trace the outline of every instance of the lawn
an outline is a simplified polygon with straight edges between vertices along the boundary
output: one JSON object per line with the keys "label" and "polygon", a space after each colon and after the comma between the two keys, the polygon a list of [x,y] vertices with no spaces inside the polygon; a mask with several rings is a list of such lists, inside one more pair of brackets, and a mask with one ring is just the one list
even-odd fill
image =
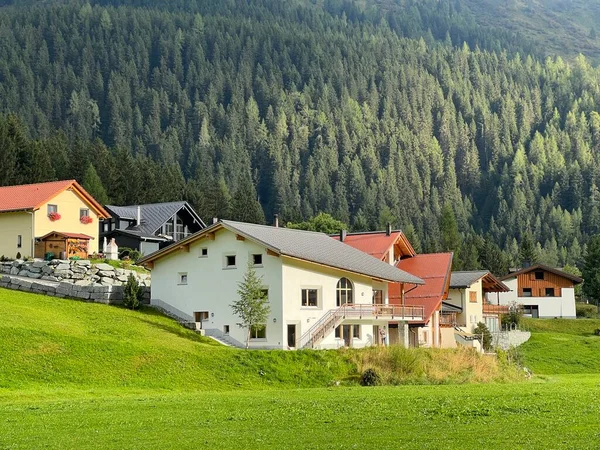
{"label": "lawn", "polygon": [[595,319],[531,319],[525,321],[525,326],[533,332],[530,340],[517,349],[522,359],[524,364],[536,374],[576,374],[595,373],[600,374],[600,337],[593,334],[594,330],[600,328],[600,319]]}
{"label": "lawn", "polygon": [[142,393],[127,393],[121,389],[110,393],[70,393],[56,397],[47,392],[41,399],[14,395],[0,397],[0,448],[84,448],[88,449],[149,448],[320,448],[447,448],[478,449],[495,448],[528,449],[565,448],[580,449],[595,448],[600,440],[600,429],[597,425],[600,412],[600,376],[574,377],[548,381],[504,385],[490,384],[357,388],[337,387],[333,388],[269,391]]}
{"label": "lawn", "polygon": [[[152,310],[131,311],[115,307],[47,297],[0,289],[0,449],[43,448],[53,449],[194,448],[473,448],[595,448],[600,439],[600,369],[597,365],[599,338],[588,335],[598,321],[535,321],[533,339],[518,351],[524,362],[542,376],[515,383],[467,383],[478,378],[462,373],[447,379],[444,369],[471,364],[486,379],[505,379],[510,372],[494,372],[495,359],[466,352],[420,350],[410,354],[379,349],[344,351],[246,351],[223,347],[184,328]],[[387,362],[380,370],[407,370],[406,361],[424,361],[419,377],[408,380],[414,385],[366,388],[354,386],[358,372],[377,355]],[[553,375],[589,371],[586,375]]]}

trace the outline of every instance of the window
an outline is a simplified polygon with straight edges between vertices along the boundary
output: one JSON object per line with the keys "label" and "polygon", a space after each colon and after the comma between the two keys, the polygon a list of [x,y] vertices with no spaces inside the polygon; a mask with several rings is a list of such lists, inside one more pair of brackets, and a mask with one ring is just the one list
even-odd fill
{"label": "window", "polygon": [[309,307],[317,307],[318,305],[318,290],[316,289],[301,289],[302,306]]}
{"label": "window", "polygon": [[183,285],[187,285],[188,281],[188,277],[187,273],[179,273],[179,280],[178,284]]}
{"label": "window", "polygon": [[535,274],[535,280],[544,280],[544,272],[542,271],[536,271]]}
{"label": "window", "polygon": [[208,255],[208,249],[206,248],[201,248],[201,252],[200,257],[207,257]]}
{"label": "window", "polygon": [[251,326],[250,331],[250,338],[253,339],[266,339],[266,325],[262,324],[264,325],[255,325]]}
{"label": "window", "polygon": [[85,217],[89,217],[89,209],[82,208],[81,210],[80,208],[80,218]]}
{"label": "window", "polygon": [[225,267],[230,268],[235,268],[236,264],[236,256],[234,255],[226,255],[225,258]]}
{"label": "window", "polygon": [[477,292],[473,291],[472,291],[470,292],[469,293],[469,299],[470,303],[477,303]]}
{"label": "window", "polygon": [[525,297],[532,297],[532,288],[523,288],[523,292],[522,296]]}
{"label": "window", "polygon": [[18,235],[17,238],[17,248],[22,248],[22,235]]}
{"label": "window", "polygon": [[341,338],[343,333],[343,339],[349,339],[350,335],[350,330],[352,326],[352,334],[354,339],[360,339],[360,325],[341,325],[335,328],[335,338]]}
{"label": "window", "polygon": [[224,325],[223,331],[225,335],[229,335],[230,331],[230,326],[228,325]]}
{"label": "window", "polygon": [[554,288],[545,288],[545,296],[548,297],[553,297],[555,296],[555,292]]}
{"label": "window", "polygon": [[262,254],[253,254],[252,256],[253,260],[253,264],[256,266],[261,266],[262,264]]}
{"label": "window", "polygon": [[102,227],[103,225],[103,231],[106,232],[110,231],[110,222],[106,221],[104,221]]}
{"label": "window", "polygon": [[207,311],[201,311],[197,312],[194,312],[194,318],[195,322],[201,322],[209,319],[209,312]]}
{"label": "window", "polygon": [[337,282],[336,293],[336,305],[341,306],[345,304],[349,304],[353,303],[353,288],[352,284],[350,280],[346,278],[342,278]]}
{"label": "window", "polygon": [[58,208],[57,205],[48,204],[47,207],[47,214],[54,213],[58,212]]}

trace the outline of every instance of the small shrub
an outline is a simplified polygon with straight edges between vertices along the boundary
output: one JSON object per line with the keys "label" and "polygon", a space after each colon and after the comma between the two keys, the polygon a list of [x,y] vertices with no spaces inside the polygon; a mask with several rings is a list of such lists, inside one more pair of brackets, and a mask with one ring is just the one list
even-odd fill
{"label": "small shrub", "polygon": [[363,373],[360,380],[360,384],[363,386],[376,386],[380,384],[380,377],[376,371],[372,368],[370,368],[363,372]]}
{"label": "small shrub", "polygon": [[509,306],[509,313],[501,316],[501,321],[504,326],[511,327],[516,327],[520,324],[523,313],[522,308],[514,302]]}
{"label": "small shrub", "polygon": [[127,282],[124,288],[124,295],[123,302],[124,306],[128,308],[133,310],[138,309],[141,303],[142,297],[142,292],[136,277],[130,274],[128,278]]}
{"label": "small shrub", "polygon": [[16,257],[16,259],[21,259],[22,256],[20,252],[17,252]]}
{"label": "small shrub", "polygon": [[483,336],[483,340],[482,344],[484,351],[489,351],[491,348],[492,340],[492,336],[487,326],[483,322],[479,322],[474,330],[473,329],[473,334],[479,337]]}
{"label": "small shrub", "polygon": [[119,259],[124,260],[130,260],[135,264],[141,257],[142,256],[140,251],[133,249],[125,247],[123,247],[119,249]]}
{"label": "small shrub", "polygon": [[593,319],[598,317],[598,308],[596,305],[581,303],[576,303],[576,316],[579,318],[589,318]]}

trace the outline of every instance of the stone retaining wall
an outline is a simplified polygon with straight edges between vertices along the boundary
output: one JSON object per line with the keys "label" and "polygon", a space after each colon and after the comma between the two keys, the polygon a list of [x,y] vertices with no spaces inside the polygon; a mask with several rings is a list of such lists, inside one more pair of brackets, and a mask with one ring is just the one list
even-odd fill
{"label": "stone retaining wall", "polygon": [[[67,298],[107,304],[122,304],[124,291],[124,286],[83,285],[66,282],[52,282],[26,278],[7,275],[2,275],[0,279],[0,288],[4,288],[46,295],[61,298]],[[142,287],[143,304],[149,304],[150,294],[150,287]]]}
{"label": "stone retaining wall", "polygon": [[18,261],[7,263],[0,263],[0,271],[5,274],[0,276],[0,287],[64,298],[69,298],[108,304],[120,304],[123,300],[124,288],[128,277],[131,273],[137,278],[141,288],[144,303],[148,304],[150,299],[150,275],[122,269],[116,269],[106,263],[92,265],[88,260],[67,261],[63,260],[54,260],[49,262],[43,261],[36,261],[32,262]]}
{"label": "stone retaining wall", "polygon": [[41,280],[56,282],[65,282],[83,285],[106,286],[121,286],[126,283],[129,275],[134,274],[141,286],[150,286],[151,279],[149,274],[141,273],[135,271],[115,268],[105,263],[93,264],[88,260],[63,260],[41,261],[28,261],[16,260],[16,261],[0,263],[0,273]]}

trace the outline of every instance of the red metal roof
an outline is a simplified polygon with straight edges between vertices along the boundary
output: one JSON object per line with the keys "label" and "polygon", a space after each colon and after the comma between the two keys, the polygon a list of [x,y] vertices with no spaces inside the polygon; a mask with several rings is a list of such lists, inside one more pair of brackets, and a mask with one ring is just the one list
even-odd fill
{"label": "red metal roof", "polygon": [[[384,231],[375,232],[353,233],[347,234],[343,242],[352,247],[379,259],[383,259],[392,247],[399,241],[405,249],[404,252],[408,252],[414,254],[412,247],[404,235],[401,231],[392,231],[389,235]],[[340,235],[332,236],[335,240],[340,240]]]}
{"label": "red metal roof", "polygon": [[[440,306],[443,300],[447,298],[450,280],[453,253],[437,253],[433,254],[422,254],[401,260],[395,266],[424,280],[425,284],[405,291],[405,305],[424,306],[425,322],[429,321],[431,316]],[[400,287],[399,283],[389,284],[389,300],[391,304],[398,304],[401,302],[400,293]]]}
{"label": "red metal roof", "polygon": [[88,193],[74,180],[64,180],[62,181],[57,181],[42,183],[0,187],[0,212],[23,211],[39,209],[43,204],[49,201],[57,195],[69,188],[71,188],[83,197],[88,204],[92,207],[101,218],[106,218],[110,217],[107,211]]}

